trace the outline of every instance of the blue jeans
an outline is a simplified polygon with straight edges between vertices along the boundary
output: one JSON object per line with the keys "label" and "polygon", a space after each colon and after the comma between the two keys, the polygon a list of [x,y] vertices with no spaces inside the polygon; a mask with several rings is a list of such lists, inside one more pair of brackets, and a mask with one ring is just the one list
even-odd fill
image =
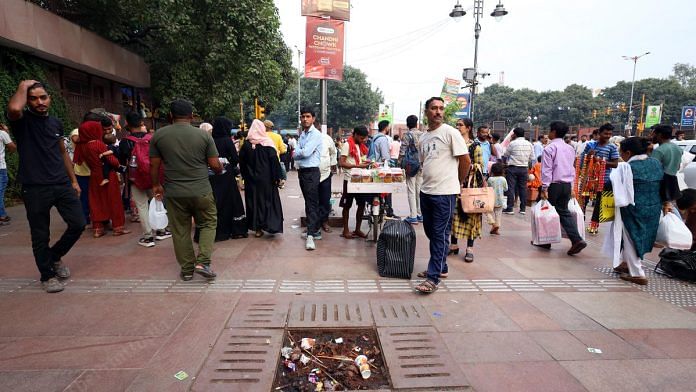
{"label": "blue jeans", "polygon": [[4,197],[8,182],[8,178],[7,169],[0,169],[0,217],[4,217],[7,215],[5,209]]}
{"label": "blue jeans", "polygon": [[440,282],[439,274],[448,272],[447,257],[449,245],[449,238],[452,228],[452,215],[456,205],[456,195],[430,195],[420,192],[420,199],[424,230],[429,242],[430,257],[428,265],[427,278],[436,284]]}

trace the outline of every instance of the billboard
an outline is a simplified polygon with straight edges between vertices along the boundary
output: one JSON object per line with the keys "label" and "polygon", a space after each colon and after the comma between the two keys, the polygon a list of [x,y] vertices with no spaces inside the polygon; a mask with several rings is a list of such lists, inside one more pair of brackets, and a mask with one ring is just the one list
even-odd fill
{"label": "billboard", "polygon": [[445,106],[449,105],[452,102],[456,99],[459,92],[460,82],[458,79],[446,78],[445,79],[442,90],[441,95],[445,102]]}
{"label": "billboard", "polygon": [[661,110],[662,108],[659,104],[654,106],[647,106],[647,112],[645,122],[645,128],[647,129],[655,125],[660,123],[661,119]]}
{"label": "billboard", "polygon": [[696,114],[696,106],[684,106],[682,109],[681,122],[681,126],[684,127],[694,127]]}
{"label": "billboard", "polygon": [[471,101],[471,97],[470,93],[458,93],[456,99],[457,104],[458,102],[459,108],[455,113],[455,117],[460,118],[470,118]]}
{"label": "billboard", "polygon": [[393,104],[380,104],[379,106],[378,121],[387,120],[391,123],[393,124]]}
{"label": "billboard", "polygon": [[339,20],[350,21],[350,0],[302,0],[301,5],[302,10],[301,11],[302,16],[319,17],[328,17]]}
{"label": "billboard", "polygon": [[305,73],[305,78],[337,80],[341,81],[343,77],[344,33],[344,22],[340,21],[311,17],[307,17],[306,40]]}

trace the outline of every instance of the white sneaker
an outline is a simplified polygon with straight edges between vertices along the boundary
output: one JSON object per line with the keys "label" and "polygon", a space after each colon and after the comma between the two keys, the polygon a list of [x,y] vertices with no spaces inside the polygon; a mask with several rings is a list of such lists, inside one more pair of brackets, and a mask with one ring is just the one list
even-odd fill
{"label": "white sneaker", "polygon": [[316,248],[314,241],[314,237],[310,235],[311,236],[307,236],[306,245],[306,250],[310,251],[311,250],[315,250]]}
{"label": "white sneaker", "polygon": [[138,244],[142,246],[147,248],[156,246],[155,245],[155,239],[152,237],[142,237],[141,239],[140,237]]}

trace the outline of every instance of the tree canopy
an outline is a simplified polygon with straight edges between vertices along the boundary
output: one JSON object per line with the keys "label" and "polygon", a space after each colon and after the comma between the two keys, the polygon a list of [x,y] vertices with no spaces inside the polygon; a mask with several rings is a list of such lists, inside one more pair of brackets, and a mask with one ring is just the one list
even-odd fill
{"label": "tree canopy", "polygon": [[[506,86],[494,85],[488,87],[476,97],[475,122],[488,123],[498,120],[504,120],[510,125],[527,121],[528,117],[532,119],[533,124],[546,124],[555,119],[563,120],[572,125],[591,126],[606,122],[625,123],[628,118],[631,86],[630,82],[620,81],[615,85],[605,89],[594,98],[591,90],[585,86],[573,84],[560,91],[547,91],[539,92],[527,89],[514,89]],[[642,94],[646,96],[646,106],[664,104],[662,121],[666,123],[679,123],[682,105],[696,105],[696,68],[686,64],[676,64],[670,77],[665,79],[651,78],[636,81],[634,93],[633,108],[635,118],[634,125],[640,120]]]}
{"label": "tree canopy", "polygon": [[143,56],[151,67],[152,90],[155,98],[166,109],[168,102],[174,98],[184,97],[193,101],[198,113],[206,118],[223,114],[238,119],[240,97],[248,104],[257,96],[270,106],[280,101],[292,77],[291,54],[281,35],[278,12],[272,0],[31,0],[31,1]]}
{"label": "tree canopy", "polygon": [[[333,129],[346,128],[352,128],[358,125],[365,125],[374,120],[383,97],[379,89],[373,89],[366,79],[366,75],[360,70],[347,65],[344,71],[344,81],[328,81],[328,127]],[[277,107],[273,108],[269,117],[279,128],[297,128],[297,104],[298,100],[297,81],[297,74],[295,73],[295,81],[287,90],[283,99]],[[319,88],[319,80],[301,78],[301,105],[313,107],[318,110],[318,105],[320,97]]]}

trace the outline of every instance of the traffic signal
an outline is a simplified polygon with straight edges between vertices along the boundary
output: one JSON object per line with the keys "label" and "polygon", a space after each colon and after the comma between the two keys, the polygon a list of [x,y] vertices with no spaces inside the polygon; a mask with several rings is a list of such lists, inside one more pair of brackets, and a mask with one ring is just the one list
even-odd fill
{"label": "traffic signal", "polygon": [[255,97],[255,118],[258,119],[263,119],[265,116],[265,107],[263,106],[263,102],[260,102],[257,97],[256,99]]}
{"label": "traffic signal", "polygon": [[595,119],[597,118],[597,111],[595,108],[592,112],[592,118]]}

